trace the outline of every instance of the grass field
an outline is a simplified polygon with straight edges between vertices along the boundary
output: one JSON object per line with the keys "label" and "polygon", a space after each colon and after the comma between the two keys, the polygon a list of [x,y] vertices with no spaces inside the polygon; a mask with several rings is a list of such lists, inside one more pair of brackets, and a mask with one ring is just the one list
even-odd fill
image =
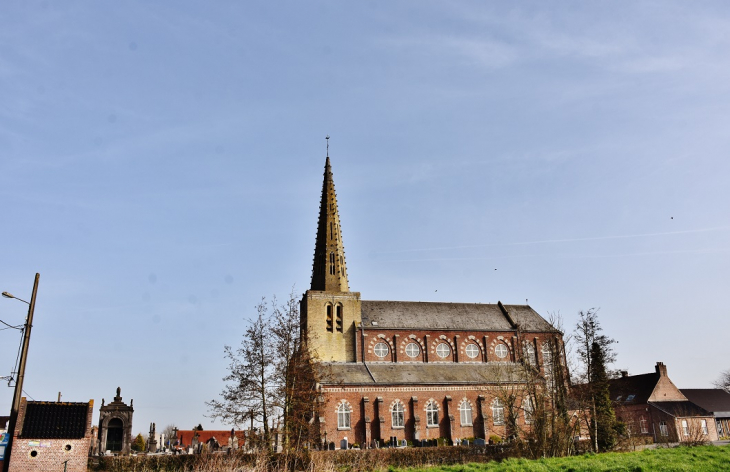
{"label": "grass field", "polygon": [[636,452],[593,454],[563,458],[542,459],[538,460],[510,459],[501,462],[433,467],[429,468],[390,469],[390,471],[413,472],[478,472],[515,471],[519,472],[576,471],[628,471],[632,472],[649,471],[730,471],[730,446],[701,446],[690,447],[663,448]]}

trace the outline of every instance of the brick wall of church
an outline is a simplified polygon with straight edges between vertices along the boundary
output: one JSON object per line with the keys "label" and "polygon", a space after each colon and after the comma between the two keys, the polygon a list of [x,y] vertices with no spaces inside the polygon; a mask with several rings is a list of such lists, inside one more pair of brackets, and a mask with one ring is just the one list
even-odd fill
{"label": "brick wall of church", "polygon": [[[514,332],[475,332],[456,330],[450,331],[376,330],[358,332],[358,344],[357,361],[362,363],[363,357],[366,362],[457,362],[461,363],[480,362],[518,362],[523,354]],[[528,333],[522,335],[522,344],[530,343],[535,351],[539,365],[543,364],[542,350],[543,342],[554,337],[553,333]],[[405,348],[412,343],[418,346],[418,353],[416,357],[410,357]],[[501,351],[507,355],[503,358],[497,354]],[[383,345],[387,346],[387,353],[384,354]],[[440,357],[445,353],[445,357]]]}
{"label": "brick wall of church", "polygon": [[[454,440],[458,438],[489,438],[492,434],[504,438],[510,435],[504,424],[495,424],[492,408],[495,398],[506,393],[495,386],[414,386],[410,387],[325,387],[323,394],[325,401],[322,411],[324,422],[320,427],[328,442],[334,442],[338,448],[342,439],[347,438],[350,444],[356,443],[361,445],[378,440],[381,445],[391,437],[401,440],[448,438]],[[338,408],[343,403],[351,410],[350,428],[338,428]],[[400,402],[404,410],[404,425],[394,427],[391,412],[396,402]],[[438,409],[438,422],[436,426],[428,426],[426,407],[432,400]],[[460,407],[463,402],[467,403],[471,412],[471,424],[462,425]],[[530,426],[526,422],[524,412],[520,408],[517,423],[523,431]]]}

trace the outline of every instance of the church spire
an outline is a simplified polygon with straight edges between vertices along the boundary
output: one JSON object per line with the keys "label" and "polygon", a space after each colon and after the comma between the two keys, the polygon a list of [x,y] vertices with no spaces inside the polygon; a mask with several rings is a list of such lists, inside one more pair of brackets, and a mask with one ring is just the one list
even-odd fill
{"label": "church spire", "polygon": [[329,156],[327,155],[324,174],[317,234],[314,257],[311,285],[310,290],[334,292],[349,292],[349,288],[346,269],[344,247],[342,239],[335,189]]}

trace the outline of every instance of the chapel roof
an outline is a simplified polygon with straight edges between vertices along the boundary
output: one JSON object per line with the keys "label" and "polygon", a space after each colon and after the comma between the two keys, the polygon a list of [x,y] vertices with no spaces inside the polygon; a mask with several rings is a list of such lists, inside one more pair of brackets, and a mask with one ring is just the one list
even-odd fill
{"label": "chapel roof", "polygon": [[331,363],[322,363],[323,371],[323,384],[330,385],[405,385],[476,384],[506,383],[521,381],[524,372],[522,364],[510,363],[377,363],[342,363],[335,362]]}
{"label": "chapel roof", "polygon": [[490,331],[505,331],[514,330],[513,322],[524,331],[554,332],[558,331],[528,305],[501,305],[507,313],[507,316],[498,304],[423,302],[395,301],[375,301],[361,300],[362,322],[366,329],[382,328],[399,329],[471,330]]}

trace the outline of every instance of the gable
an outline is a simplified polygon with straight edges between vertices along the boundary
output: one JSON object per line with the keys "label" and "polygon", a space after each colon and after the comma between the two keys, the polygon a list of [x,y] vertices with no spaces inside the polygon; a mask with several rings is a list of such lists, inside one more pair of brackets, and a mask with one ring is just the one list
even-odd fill
{"label": "gable", "polygon": [[687,399],[666,375],[660,376],[649,398],[649,402],[683,401],[687,401]]}

